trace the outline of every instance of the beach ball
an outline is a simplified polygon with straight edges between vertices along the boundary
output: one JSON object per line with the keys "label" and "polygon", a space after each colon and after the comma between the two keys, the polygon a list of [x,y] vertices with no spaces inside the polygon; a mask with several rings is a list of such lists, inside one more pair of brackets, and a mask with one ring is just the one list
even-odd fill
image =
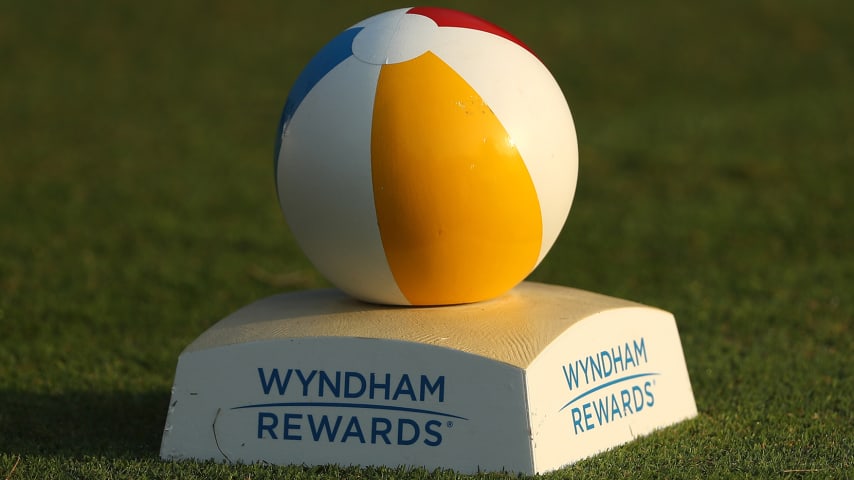
{"label": "beach ball", "polygon": [[500,296],[525,279],[543,259],[562,229],[572,203],[577,177],[577,141],[570,110],[558,84],[537,56],[512,34],[478,17],[450,9],[418,7],[389,11],[359,22],[336,36],[311,59],[291,88],[280,120],[274,158],[276,186],[281,209],[295,240],[318,271],[338,288],[358,299],[379,304],[431,306],[476,302]]}

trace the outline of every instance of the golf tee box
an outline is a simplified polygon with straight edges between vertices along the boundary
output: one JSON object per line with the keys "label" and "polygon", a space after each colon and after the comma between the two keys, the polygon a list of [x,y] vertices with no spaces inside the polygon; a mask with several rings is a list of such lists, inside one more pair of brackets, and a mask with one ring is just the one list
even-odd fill
{"label": "golf tee box", "polygon": [[275,295],[248,305],[209,328],[180,355],[161,447],[163,459],[197,459],[247,463],[417,466],[452,469],[465,473],[502,470],[527,474],[547,472],[696,415],[696,407],[674,317],[666,311],[615,298],[570,288],[525,282],[496,300],[456,306],[413,308],[383,306],[360,302],[337,290],[315,290]]}

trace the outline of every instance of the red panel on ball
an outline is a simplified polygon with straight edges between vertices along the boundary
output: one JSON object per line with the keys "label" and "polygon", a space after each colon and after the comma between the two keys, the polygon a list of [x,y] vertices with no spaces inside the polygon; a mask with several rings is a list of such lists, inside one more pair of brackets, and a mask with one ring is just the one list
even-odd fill
{"label": "red panel on ball", "polygon": [[536,56],[532,50],[520,40],[505,30],[491,23],[476,16],[459,11],[450,9],[435,7],[415,7],[406,12],[409,14],[417,14],[430,18],[440,27],[456,27],[474,29],[490,33],[507,39],[521,46]]}

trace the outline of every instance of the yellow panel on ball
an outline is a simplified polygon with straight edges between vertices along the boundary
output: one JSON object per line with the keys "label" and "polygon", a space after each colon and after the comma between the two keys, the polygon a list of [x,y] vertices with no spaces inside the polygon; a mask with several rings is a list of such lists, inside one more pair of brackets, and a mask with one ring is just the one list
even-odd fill
{"label": "yellow panel on ball", "polygon": [[414,59],[383,66],[378,79],[371,136],[371,153],[374,200],[383,247],[392,273],[402,293],[412,305],[433,305],[467,303],[493,298],[512,288],[536,267],[542,240],[542,220],[537,193],[524,161],[505,128],[476,91],[450,67],[430,51]]}

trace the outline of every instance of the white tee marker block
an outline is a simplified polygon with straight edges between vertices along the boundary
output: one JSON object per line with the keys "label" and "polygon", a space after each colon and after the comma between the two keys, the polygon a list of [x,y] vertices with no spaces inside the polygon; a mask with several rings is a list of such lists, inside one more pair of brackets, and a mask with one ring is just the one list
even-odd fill
{"label": "white tee marker block", "polygon": [[526,282],[496,300],[456,306],[419,308],[391,307],[362,303],[336,290],[317,290],[276,295],[248,305],[210,328],[184,350],[179,359],[161,450],[163,459],[188,459],[285,464],[395,465],[451,468],[464,473],[504,470],[528,474],[547,472],[696,415],[696,408],[674,317],[666,311],[615,298],[569,288]]}

